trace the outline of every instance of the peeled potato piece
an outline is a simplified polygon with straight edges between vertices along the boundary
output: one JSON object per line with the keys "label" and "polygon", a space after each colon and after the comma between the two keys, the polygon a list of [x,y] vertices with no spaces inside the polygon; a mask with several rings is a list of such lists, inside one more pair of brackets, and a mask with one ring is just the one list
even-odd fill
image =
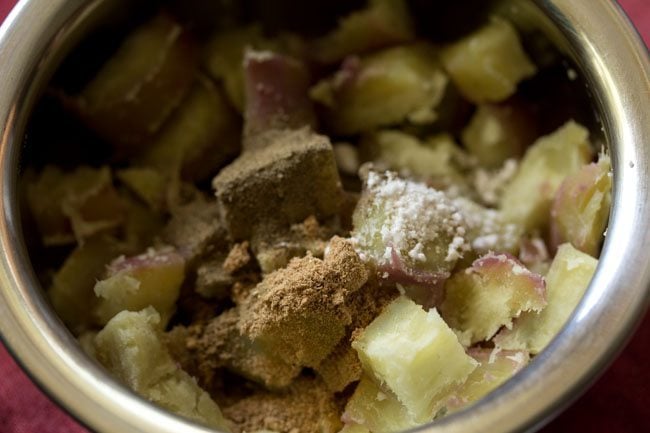
{"label": "peeled potato piece", "polygon": [[512,25],[503,19],[493,18],[491,22],[473,33],[443,49],[441,53],[441,58],[446,70],[454,82],[466,98],[474,103],[495,102],[503,101],[514,94],[520,81],[535,74],[536,68],[524,51],[516,31]]}
{"label": "peeled potato piece", "polygon": [[540,312],[523,313],[511,330],[503,330],[494,339],[496,346],[507,350],[525,350],[533,354],[541,352],[566,323],[573,311],[580,301],[592,278],[598,263],[596,259],[577,250],[569,244],[563,244],[559,248],[546,277],[547,285],[547,297],[548,305]]}
{"label": "peeled potato piece", "polygon": [[225,432],[230,432],[230,428],[217,405],[206,392],[197,385],[196,380],[179,368],[162,341],[160,326],[160,315],[150,307],[139,312],[124,311],[113,318],[95,338],[95,349],[98,360],[115,376],[124,384],[143,397],[179,415]]}
{"label": "peeled potato piece", "polygon": [[105,324],[114,316],[123,310],[138,311],[152,305],[161,315],[165,322],[170,318],[175,309],[175,304],[180,292],[180,288],[185,276],[184,267],[184,259],[170,247],[157,250],[152,249],[141,255],[129,258],[121,257],[111,263],[108,268],[108,277],[96,283],[94,290],[99,299],[95,314],[100,324]]}
{"label": "peeled potato piece", "polygon": [[193,43],[182,27],[170,15],[160,14],[138,28],[124,40],[121,46],[75,100],[73,104],[83,120],[102,137],[115,146],[120,153],[130,153],[154,135],[177,106],[193,82],[198,65]]}
{"label": "peeled potato piece", "polygon": [[591,160],[592,150],[588,139],[589,133],[587,129],[573,121],[569,121],[562,127],[550,135],[539,138],[527,151],[516,174],[505,189],[501,198],[500,204],[504,217],[508,221],[519,225],[530,231],[546,228],[549,223],[552,203],[556,192],[566,177],[575,173]]}
{"label": "peeled potato piece", "polygon": [[585,166],[575,174],[566,178],[556,194],[551,212],[551,243],[554,248],[565,242],[569,242],[579,250],[596,257],[603,239],[609,216],[611,201],[611,189],[612,183],[611,162],[609,156],[601,156],[598,162]]}
{"label": "peeled potato piece", "polygon": [[443,98],[448,80],[439,63],[435,49],[425,44],[416,44],[387,49],[360,59],[356,57],[348,57],[334,76],[322,81],[312,88],[311,97],[322,105],[326,124],[335,134],[348,135],[372,130],[378,127],[401,123],[407,120],[419,124],[433,123],[437,116],[435,109]]}

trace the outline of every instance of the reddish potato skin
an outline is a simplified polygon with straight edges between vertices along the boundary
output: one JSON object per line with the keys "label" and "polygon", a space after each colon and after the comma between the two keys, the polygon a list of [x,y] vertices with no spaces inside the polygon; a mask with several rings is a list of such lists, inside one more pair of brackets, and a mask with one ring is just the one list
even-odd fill
{"label": "reddish potato skin", "polygon": [[307,126],[316,127],[316,117],[312,102],[308,97],[310,81],[310,74],[304,63],[298,60],[288,56],[267,51],[258,51],[248,50],[244,57],[244,75],[246,102],[244,136],[243,149],[264,147],[269,141],[263,138],[265,133],[273,130],[292,129],[299,129]]}
{"label": "reddish potato skin", "polygon": [[[111,59],[78,97],[67,102],[88,126],[113,146],[118,154],[131,154],[133,149],[148,142],[178,105],[194,80],[198,65],[197,49],[194,42],[186,31],[169,15],[160,14],[138,29],[125,43],[117,54],[123,56],[111,63]],[[123,66],[136,62],[136,56],[142,55],[134,50],[129,50],[125,46],[133,36],[145,34],[157,44],[149,48],[158,54],[155,60],[148,65],[149,69],[139,68],[130,78],[130,82],[122,82],[110,90],[112,77],[121,70]]]}

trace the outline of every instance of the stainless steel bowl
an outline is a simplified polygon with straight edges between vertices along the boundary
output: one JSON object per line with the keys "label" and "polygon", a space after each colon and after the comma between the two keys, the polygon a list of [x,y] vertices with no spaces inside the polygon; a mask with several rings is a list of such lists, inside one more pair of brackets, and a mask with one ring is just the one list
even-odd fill
{"label": "stainless steel bowl", "polygon": [[[650,134],[650,63],[647,50],[617,5],[610,0],[514,0],[526,13],[526,18],[545,32],[580,68],[595,100],[596,114],[602,121],[603,135],[611,150],[614,170],[614,198],[610,225],[597,273],[583,300],[569,322],[547,349],[516,377],[477,405],[419,430],[430,432],[509,432],[536,430],[565,407],[585,389],[618,353],[646,310],[650,299],[650,253],[647,247],[650,243],[650,148],[646,142]],[[32,268],[23,240],[19,214],[17,183],[19,158],[26,122],[36,99],[62,58],[93,27],[129,4],[118,0],[21,0],[0,29],[0,248],[0,336],[31,376],[45,391],[82,422],[98,432],[119,432],[200,433],[209,430],[168,413],[144,401],[112,379],[98,364],[87,358],[48,304]]]}

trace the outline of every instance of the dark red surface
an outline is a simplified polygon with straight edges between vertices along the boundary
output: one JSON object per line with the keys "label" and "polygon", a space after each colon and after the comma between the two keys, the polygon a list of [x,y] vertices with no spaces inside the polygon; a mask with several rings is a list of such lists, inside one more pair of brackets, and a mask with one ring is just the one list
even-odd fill
{"label": "dark red surface", "polygon": [[[650,411],[647,406],[650,401],[650,314],[644,321],[626,349],[605,374],[587,393],[554,421],[543,429],[543,433],[585,432],[592,433],[632,433],[650,431]],[[0,344],[0,433],[83,433],[87,432],[38,390],[16,364]],[[646,42],[650,46],[650,0],[620,0]],[[0,23],[14,4],[15,0],[0,0]]]}

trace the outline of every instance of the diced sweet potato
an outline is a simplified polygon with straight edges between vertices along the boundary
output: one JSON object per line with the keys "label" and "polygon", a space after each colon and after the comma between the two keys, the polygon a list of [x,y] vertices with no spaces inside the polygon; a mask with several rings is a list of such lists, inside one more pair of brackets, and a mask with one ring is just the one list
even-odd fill
{"label": "diced sweet potato", "polygon": [[240,148],[240,120],[227,101],[225,95],[206,77],[199,75],[186,97],[181,102],[177,109],[159,132],[135,159],[138,164],[158,169],[166,176],[179,176],[188,181],[201,181],[213,175],[226,163],[238,155]]}
{"label": "diced sweet potato", "polygon": [[111,263],[107,271],[107,278],[98,281],[93,290],[99,299],[95,314],[100,324],[105,324],[118,313],[124,310],[133,311],[138,311],[149,306],[153,307],[159,312],[163,319],[163,327],[174,312],[176,301],[180,293],[180,287],[185,277],[184,266],[184,259],[171,248],[165,248],[158,250],[151,250],[139,256],[128,258],[121,257]]}
{"label": "diced sweet potato", "polygon": [[87,240],[84,244],[76,248],[65,261],[61,268],[55,274],[51,286],[48,290],[48,296],[56,312],[70,329],[76,333],[93,323],[92,310],[97,301],[93,292],[93,287],[97,280],[104,274],[106,265],[112,260],[124,252],[124,246],[111,237],[98,236]]}
{"label": "diced sweet potato", "polygon": [[446,294],[445,300],[440,308],[442,316],[450,326],[464,332],[469,332],[472,343],[488,340],[502,327],[512,328],[513,319],[518,317],[525,311],[539,312],[546,306],[545,291],[545,283],[542,277],[532,273],[513,257],[505,254],[489,253],[473,263],[472,267],[455,273],[445,284]]}
{"label": "diced sweet potato", "polygon": [[117,178],[123,183],[141,200],[153,211],[160,212],[164,210],[166,206],[167,192],[167,181],[161,172],[152,168],[142,167],[130,167],[118,171],[116,174]]}
{"label": "diced sweet potato", "polygon": [[66,173],[54,166],[47,166],[34,180],[28,180],[26,191],[28,205],[46,246],[59,245],[77,242],[81,244],[86,239],[94,235],[117,227],[125,220],[125,204],[113,186],[110,168],[105,166],[98,169],[82,166],[72,172]]}
{"label": "diced sweet potato", "polygon": [[574,174],[566,178],[557,191],[551,211],[551,246],[555,248],[565,242],[569,242],[578,249],[592,256],[597,257],[607,224],[610,210],[612,178],[610,157],[602,155],[598,162],[584,167]]}
{"label": "diced sweet potato", "polygon": [[286,129],[300,129],[307,126],[316,127],[316,118],[312,102],[308,96],[310,81],[310,74],[304,63],[292,57],[268,51],[255,51],[247,49],[244,56],[244,81],[246,98],[244,140],[243,145],[245,149],[264,147],[273,142],[272,138],[267,138],[266,133]]}
{"label": "diced sweet potato", "polygon": [[318,62],[328,64],[341,61],[348,55],[365,53],[374,50],[411,41],[415,38],[415,32],[406,2],[402,0],[370,0],[367,8],[353,13],[340,20],[338,27],[326,35],[314,41],[310,48],[310,57]]}
{"label": "diced sweet potato", "polygon": [[435,50],[424,43],[387,49],[360,59],[356,57],[347,57],[340,70],[332,77],[317,84],[311,91],[312,98],[321,104],[325,112],[324,117],[328,127],[336,134],[348,135],[372,130],[379,127],[408,121],[419,124],[432,123],[436,118],[435,109],[442,99],[448,81],[438,62]]}
{"label": "diced sweet potato", "polygon": [[368,135],[362,142],[362,151],[365,157],[380,165],[396,171],[406,176],[410,176],[434,183],[453,186],[462,187],[465,181],[455,164],[454,157],[454,150],[462,151],[453,142],[451,137],[445,136],[450,141],[443,143],[444,138],[439,137],[435,144],[430,142],[424,143],[413,136],[397,130],[384,130]]}
{"label": "diced sweet potato", "polygon": [[527,351],[508,351],[496,349],[488,349],[476,348],[468,350],[468,354],[479,363],[478,367],[474,370],[463,384],[452,390],[439,401],[439,414],[449,414],[460,410],[477,401],[493,391],[527,365],[530,357]]}
{"label": "diced sweet potato", "polygon": [[199,387],[194,379],[178,367],[161,340],[160,317],[154,309],[150,307],[140,312],[122,312],[113,318],[97,336],[95,342],[98,360],[115,376],[124,384],[143,397],[179,415],[228,433],[230,429],[217,404]]}
{"label": "diced sweet potato", "polygon": [[501,104],[480,104],[467,127],[462,131],[462,139],[463,143],[471,155],[475,156],[480,166],[490,169],[496,169],[502,167],[506,160],[520,157],[537,136],[534,118],[527,108],[522,104],[512,100]]}
{"label": "diced sweet potato", "polygon": [[353,236],[359,249],[366,257],[377,265],[380,273],[386,278],[404,285],[421,285],[429,287],[433,290],[448,277],[456,262],[469,247],[464,238],[466,229],[463,217],[456,206],[442,193],[419,183],[398,178],[392,172],[381,175],[371,171],[368,177],[363,195],[355,211],[353,219],[354,227]]}
{"label": "diced sweet potato", "polygon": [[503,101],[514,94],[520,81],[535,74],[536,68],[528,58],[522,47],[518,36],[513,26],[503,19],[493,18],[490,23],[471,34],[443,49],[441,53],[441,58],[445,68],[451,78],[466,98],[475,103],[494,102]]}
{"label": "diced sweet potato", "polygon": [[472,358],[466,355],[463,347],[452,330],[446,325],[435,309],[426,312],[412,301],[403,296],[388,305],[380,315],[354,339],[352,346],[357,350],[365,372],[377,383],[389,389],[406,408],[409,415],[417,422],[427,422],[433,418],[433,410],[437,395],[448,387],[465,381],[477,364]]}
{"label": "diced sweet potato", "polygon": [[592,151],[588,138],[588,131],[577,123],[570,121],[558,130],[550,135],[540,138],[527,151],[520,165],[518,172],[504,191],[500,203],[503,214],[506,220],[522,226],[528,231],[547,227],[550,219],[550,213],[553,199],[558,188],[566,177],[576,172],[591,159]]}
{"label": "diced sweet potato", "polygon": [[306,128],[294,131],[278,131],[272,142],[265,147],[245,152],[236,160],[221,171],[213,181],[213,186],[223,209],[224,220],[232,237],[236,240],[250,239],[262,226],[268,234],[270,228],[281,229],[302,221],[310,215],[323,218],[337,214],[341,199],[340,182],[331,145],[326,137],[315,134]]}
{"label": "diced sweet potato", "polygon": [[183,28],[168,15],[160,14],[141,26],[128,36],[119,49],[109,60],[75,100],[76,108],[82,118],[101,136],[116,147],[119,152],[130,153],[153,136],[177,106],[194,80],[197,67],[194,45]]}
{"label": "diced sweet potato", "polygon": [[546,277],[548,306],[539,313],[524,313],[515,322],[513,329],[500,332],[494,339],[496,346],[504,349],[515,350],[526,350],[533,354],[540,353],[562,328],[580,301],[595,272],[598,261],[592,257],[577,250],[569,244],[563,244],[559,248]]}
{"label": "diced sweet potato", "polygon": [[411,429],[423,424],[415,421],[404,405],[391,393],[376,385],[372,379],[364,376],[356,387],[355,391],[348,401],[342,418],[350,432],[355,430],[352,426],[358,426],[374,433],[394,433]]}

